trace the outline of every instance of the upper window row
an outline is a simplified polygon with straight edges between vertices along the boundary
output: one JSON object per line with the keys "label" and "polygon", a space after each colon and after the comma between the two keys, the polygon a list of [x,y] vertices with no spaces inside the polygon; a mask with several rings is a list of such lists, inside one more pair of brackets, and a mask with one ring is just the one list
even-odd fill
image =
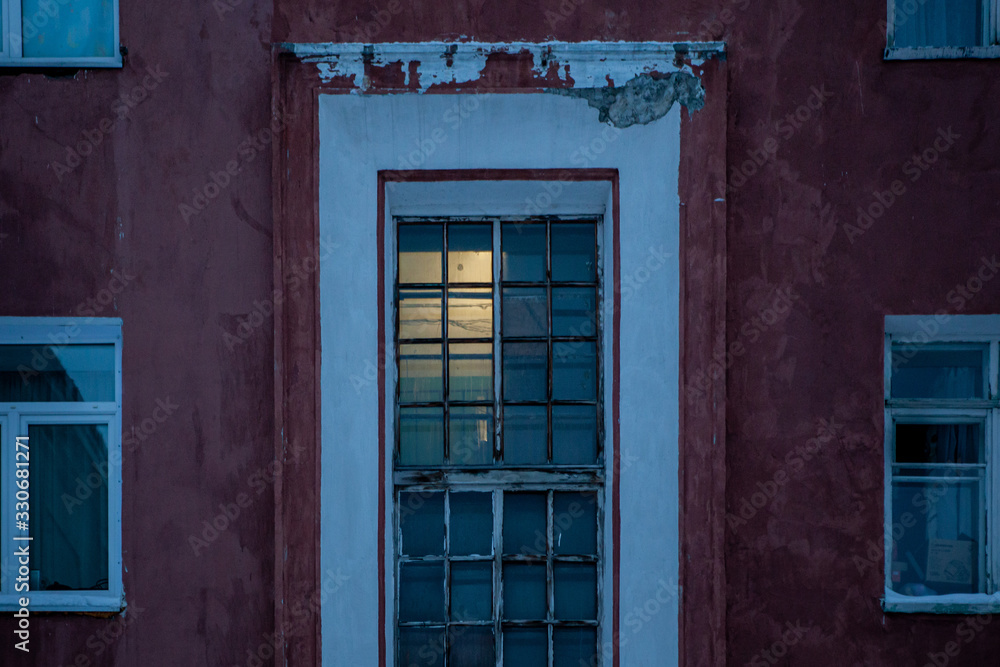
{"label": "upper window row", "polygon": [[888,18],[886,26],[887,43],[886,58],[893,59],[945,58],[976,58],[1000,56],[998,21],[1000,14],[1000,0],[888,0]]}
{"label": "upper window row", "polygon": [[84,66],[89,67],[116,67],[122,64],[119,48],[118,0],[0,0],[0,66],[32,67]]}

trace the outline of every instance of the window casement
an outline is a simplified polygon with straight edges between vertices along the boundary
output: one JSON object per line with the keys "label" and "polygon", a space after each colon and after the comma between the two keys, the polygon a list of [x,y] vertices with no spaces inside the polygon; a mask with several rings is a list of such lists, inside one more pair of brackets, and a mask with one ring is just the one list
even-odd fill
{"label": "window casement", "polygon": [[119,0],[0,0],[0,67],[122,67],[122,60],[119,48]]}
{"label": "window casement", "polygon": [[887,47],[885,53],[885,59],[980,58],[991,58],[1000,57],[1000,0],[888,0],[888,13],[886,25]]}
{"label": "window casement", "polygon": [[976,613],[1000,609],[1000,563],[995,545],[1000,538],[1000,491],[1000,397],[998,393],[998,343],[1000,339],[1000,316],[891,316],[886,318],[885,373],[886,492],[885,497],[885,608],[889,611]]}
{"label": "window casement", "polygon": [[522,218],[394,217],[396,260],[394,294],[396,362],[393,496],[395,503],[395,665],[516,667],[598,664],[602,609],[604,484],[605,476],[603,425],[600,216]]}
{"label": "window casement", "polygon": [[[4,318],[0,318],[0,538],[5,546],[0,557],[0,610],[18,610],[24,597],[31,611],[117,612],[123,609],[121,547],[121,320],[114,318],[89,318],[86,322],[54,318]],[[28,558],[19,555],[27,545]]]}

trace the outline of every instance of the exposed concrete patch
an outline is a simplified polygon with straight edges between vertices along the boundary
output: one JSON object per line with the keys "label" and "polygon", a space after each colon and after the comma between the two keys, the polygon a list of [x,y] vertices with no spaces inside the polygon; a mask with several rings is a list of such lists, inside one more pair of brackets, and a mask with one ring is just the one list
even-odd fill
{"label": "exposed concrete patch", "polygon": [[591,107],[598,109],[600,122],[608,122],[621,129],[637,124],[647,124],[660,118],[668,113],[676,101],[691,110],[701,109],[704,105],[704,90],[699,79],[688,72],[675,72],[664,76],[655,78],[648,74],[640,74],[627,81],[624,86],[593,88],[551,89],[546,92],[585,99]]}

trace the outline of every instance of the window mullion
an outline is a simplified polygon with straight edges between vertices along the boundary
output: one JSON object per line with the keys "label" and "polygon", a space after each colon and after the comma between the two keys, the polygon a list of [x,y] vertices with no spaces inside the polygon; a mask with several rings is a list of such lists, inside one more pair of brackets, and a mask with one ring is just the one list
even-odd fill
{"label": "window mullion", "polygon": [[493,281],[493,362],[492,366],[494,399],[494,440],[493,445],[495,462],[499,464],[503,459],[503,435],[502,384],[502,369],[501,320],[502,316],[501,281],[501,223],[498,219],[492,222],[493,251],[492,255]]}
{"label": "window mullion", "polygon": [[21,0],[7,0],[6,5],[6,24],[5,28],[6,46],[9,46],[8,56],[12,58],[23,58],[23,52],[22,25],[21,16],[23,12],[21,5]]}
{"label": "window mullion", "polygon": [[986,592],[992,595],[998,588],[998,576],[1000,576],[1000,550],[994,547],[994,542],[1000,538],[1000,499],[997,492],[997,484],[1000,479],[1000,456],[997,456],[999,443],[997,442],[1000,431],[998,425],[1000,418],[1000,409],[993,409],[986,421],[986,459],[988,463],[987,478],[984,485],[986,490],[986,557],[989,564],[987,575],[988,586]]}

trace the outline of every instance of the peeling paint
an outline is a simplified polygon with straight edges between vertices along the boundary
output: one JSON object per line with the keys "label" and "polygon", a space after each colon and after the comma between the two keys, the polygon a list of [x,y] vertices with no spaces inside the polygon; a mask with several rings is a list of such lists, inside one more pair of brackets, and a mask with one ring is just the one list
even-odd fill
{"label": "peeling paint", "polygon": [[621,87],[558,89],[551,89],[547,92],[585,99],[590,106],[600,111],[599,121],[609,123],[619,128],[624,128],[637,124],[646,124],[661,118],[669,112],[675,101],[692,110],[701,109],[704,105],[704,90],[698,78],[687,72],[676,72],[661,78],[655,78],[647,74],[637,75]]}

